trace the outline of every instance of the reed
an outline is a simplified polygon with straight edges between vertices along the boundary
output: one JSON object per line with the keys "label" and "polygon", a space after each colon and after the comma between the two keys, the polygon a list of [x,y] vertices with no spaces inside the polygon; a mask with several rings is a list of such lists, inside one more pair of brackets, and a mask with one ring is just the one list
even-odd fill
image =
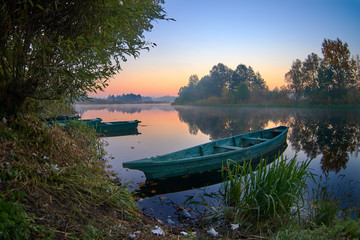
{"label": "reed", "polygon": [[236,222],[262,222],[272,218],[277,217],[281,222],[282,216],[289,216],[294,214],[294,210],[300,216],[298,204],[303,201],[303,191],[307,188],[306,179],[311,176],[310,172],[307,170],[311,160],[301,162],[297,162],[297,156],[289,160],[286,157],[281,156],[269,165],[267,160],[262,161],[255,167],[249,162],[242,164],[244,165],[235,164],[231,161],[228,161],[227,166],[223,171],[223,175],[226,181],[222,184],[221,194],[225,202],[227,217]]}
{"label": "reed", "polygon": [[322,186],[321,184],[317,184],[317,189],[313,189],[313,192],[311,198],[311,202],[312,202],[310,210],[311,214],[310,217],[313,223],[317,225],[322,225],[331,226],[335,222],[337,218],[337,214],[340,210],[339,204],[340,203],[336,196],[329,191],[326,186]]}

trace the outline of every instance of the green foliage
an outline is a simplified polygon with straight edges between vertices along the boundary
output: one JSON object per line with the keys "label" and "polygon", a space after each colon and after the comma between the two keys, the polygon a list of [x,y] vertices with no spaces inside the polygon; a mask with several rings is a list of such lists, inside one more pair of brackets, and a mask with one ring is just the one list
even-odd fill
{"label": "green foliage", "polygon": [[358,59],[351,58],[350,51],[347,43],[343,43],[340,39],[334,40],[324,39],[322,46],[323,59],[314,53],[310,54],[303,62],[298,59],[294,61],[290,70],[284,77],[288,84],[287,87],[292,93],[294,98],[297,102],[304,101],[314,104],[355,104],[360,102],[360,95],[358,90],[360,86],[359,75],[359,65],[357,61]]}
{"label": "green foliage", "polygon": [[0,115],[16,114],[28,98],[43,99],[57,99],[61,97],[76,99],[84,96],[90,91],[102,90],[111,76],[121,69],[120,63],[126,61],[127,57],[138,57],[141,51],[155,45],[146,41],[143,33],[152,29],[152,20],[165,19],[164,11],[161,5],[163,0],[143,0],[139,1],[127,0],[118,1],[108,0],[72,1],[61,1],[53,0],[45,1],[35,0],[31,1],[7,0],[2,2],[0,9],[0,56]]}
{"label": "green foliage", "polygon": [[[307,170],[310,160],[301,163],[297,163],[296,157],[290,160],[282,156],[267,167],[267,161],[261,161],[254,169],[250,161],[242,165],[235,164],[231,167],[229,162],[228,166],[224,172],[224,176],[227,181],[223,183],[223,197],[231,219],[236,222],[248,221],[258,223],[275,217],[281,221],[282,216],[292,216],[291,208],[298,205],[306,188],[306,180],[310,175],[309,171]],[[299,207],[297,207],[297,212],[299,215]]]}
{"label": "green foliage", "polygon": [[346,239],[360,239],[360,220],[358,219],[356,220],[338,220],[330,227],[325,225],[315,226],[311,228],[306,228],[304,229],[299,226],[294,226],[289,228],[285,230],[280,231],[273,235],[270,239],[286,239],[309,240],[320,240],[327,239],[331,240]]}
{"label": "green foliage", "polygon": [[90,226],[87,226],[87,231],[82,235],[84,235],[83,239],[101,239],[102,234],[103,235],[102,231],[92,225],[88,225]]}
{"label": "green foliage", "polygon": [[[192,75],[190,76],[188,85],[180,88],[179,93],[179,97],[175,100],[175,104],[182,104],[190,102],[207,102],[208,99],[216,97],[220,100],[215,103],[240,103],[248,101],[248,100],[252,94],[257,98],[262,95],[266,95],[267,91],[267,87],[259,72],[255,73],[251,67],[247,67],[241,63],[234,71],[220,62],[212,68],[209,75],[205,76],[199,80],[197,75]],[[209,102],[213,102],[211,99]]]}
{"label": "green foliage", "polygon": [[27,114],[31,114],[35,117],[39,117],[43,119],[50,117],[61,115],[67,115],[71,116],[76,114],[76,112],[73,105],[72,105],[70,100],[63,97],[59,98],[61,99],[55,100],[44,100],[40,101],[35,99],[29,99],[25,102],[24,106],[27,110],[26,109]]}
{"label": "green foliage", "polygon": [[3,199],[0,199],[0,238],[5,240],[16,239],[27,239],[30,237],[30,233],[32,226],[33,221],[34,221],[33,217],[30,217],[29,218],[24,206],[19,203],[15,202],[8,202]]}

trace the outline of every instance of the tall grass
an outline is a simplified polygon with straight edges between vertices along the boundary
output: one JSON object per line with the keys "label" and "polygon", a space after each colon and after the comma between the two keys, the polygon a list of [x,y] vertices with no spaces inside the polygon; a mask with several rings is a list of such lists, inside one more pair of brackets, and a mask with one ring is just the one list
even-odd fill
{"label": "tall grass", "polygon": [[309,171],[307,170],[311,160],[299,163],[296,156],[289,160],[285,157],[281,156],[268,166],[267,160],[262,161],[254,168],[250,162],[247,162],[242,165],[236,164],[231,166],[232,162],[228,160],[227,167],[223,171],[223,175],[226,181],[222,185],[221,194],[225,202],[226,214],[231,221],[238,222],[255,222],[264,221],[276,217],[281,221],[282,217],[293,215],[295,209],[300,218],[299,207],[292,208],[302,201],[303,193],[307,186],[306,183],[307,178],[311,176]]}

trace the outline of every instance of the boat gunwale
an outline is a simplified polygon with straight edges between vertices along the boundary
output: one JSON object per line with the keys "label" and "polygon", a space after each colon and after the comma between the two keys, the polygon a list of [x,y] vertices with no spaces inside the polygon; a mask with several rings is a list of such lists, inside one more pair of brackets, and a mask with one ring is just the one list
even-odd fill
{"label": "boat gunwale", "polygon": [[132,124],[141,123],[141,121],[137,120],[130,120],[128,121],[121,121],[105,122],[100,122],[100,124],[109,125],[107,126],[113,125],[117,125]]}

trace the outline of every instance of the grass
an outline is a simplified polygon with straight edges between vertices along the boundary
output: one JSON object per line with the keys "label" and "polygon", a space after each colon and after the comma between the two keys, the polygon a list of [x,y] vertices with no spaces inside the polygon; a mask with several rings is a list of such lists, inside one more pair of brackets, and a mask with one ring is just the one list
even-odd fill
{"label": "grass", "polygon": [[326,225],[313,226],[310,228],[302,228],[298,226],[292,226],[287,229],[278,231],[277,233],[273,235],[270,239],[287,239],[310,240],[320,240],[327,239],[331,240],[348,239],[360,239],[360,220],[358,219],[353,220],[349,219],[344,221],[342,220],[336,220],[332,226],[330,227]]}
{"label": "grass", "polygon": [[232,167],[228,161],[228,166],[223,172],[225,180],[222,187],[222,196],[224,200],[226,208],[227,216],[233,222],[249,222],[254,223],[265,222],[266,220],[276,218],[281,221],[284,215],[288,217],[294,214],[294,210],[299,214],[298,207],[292,208],[301,201],[303,192],[306,187],[306,180],[311,174],[306,170],[311,161],[306,161],[298,164],[296,157],[289,160],[282,156],[267,167],[267,160],[261,161],[254,169],[250,161],[243,165],[235,164]]}
{"label": "grass", "polygon": [[103,158],[104,152],[96,132],[83,124],[75,124],[68,130],[58,127],[49,127],[37,118],[26,117],[22,119],[13,120],[6,124],[0,123],[0,200],[0,214],[5,221],[0,224],[0,239],[57,238],[65,238],[69,237],[76,239],[89,234],[88,226],[92,226],[92,233],[96,229],[102,229],[102,235],[122,220],[134,218],[137,210],[136,204],[130,192],[123,186],[116,185],[111,180],[115,175],[107,170],[107,166]]}

